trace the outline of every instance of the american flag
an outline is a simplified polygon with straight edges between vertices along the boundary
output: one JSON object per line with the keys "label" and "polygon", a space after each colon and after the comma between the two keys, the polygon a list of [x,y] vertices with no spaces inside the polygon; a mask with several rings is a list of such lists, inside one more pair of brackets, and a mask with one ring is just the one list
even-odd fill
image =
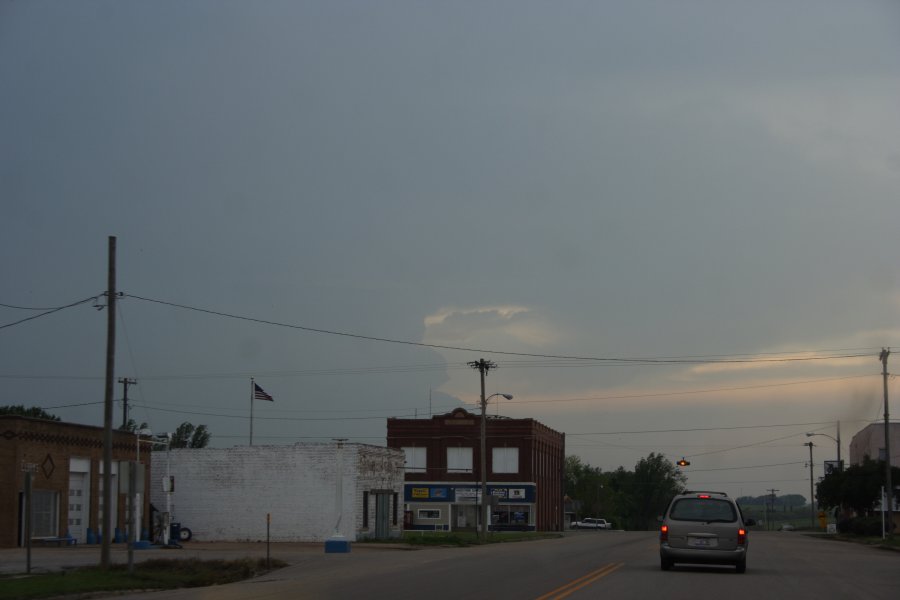
{"label": "american flag", "polygon": [[254,399],[259,400],[274,401],[272,396],[264,391],[259,385],[254,383]]}

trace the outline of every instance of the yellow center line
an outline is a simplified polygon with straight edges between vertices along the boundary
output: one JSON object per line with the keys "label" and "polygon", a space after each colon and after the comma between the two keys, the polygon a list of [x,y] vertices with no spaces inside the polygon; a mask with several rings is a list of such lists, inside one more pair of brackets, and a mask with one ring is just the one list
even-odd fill
{"label": "yellow center line", "polygon": [[613,563],[604,566],[547,593],[537,598],[536,600],[547,600],[551,598],[554,600],[562,600],[578,590],[589,585],[622,567],[625,563]]}

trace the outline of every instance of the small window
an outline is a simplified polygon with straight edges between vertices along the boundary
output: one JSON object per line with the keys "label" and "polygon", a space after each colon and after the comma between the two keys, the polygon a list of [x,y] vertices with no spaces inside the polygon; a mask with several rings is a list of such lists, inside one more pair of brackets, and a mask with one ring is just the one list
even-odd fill
{"label": "small window", "polygon": [[58,492],[35,490],[32,492],[33,528],[33,533],[34,537],[56,537],[58,534]]}
{"label": "small window", "polygon": [[496,473],[519,473],[519,467],[518,463],[519,457],[519,449],[515,447],[513,448],[493,448],[492,472]]}
{"label": "small window", "polygon": [[425,447],[405,447],[403,448],[405,455],[405,466],[406,472],[426,472],[426,460],[427,456]]}
{"label": "small window", "polygon": [[456,473],[472,473],[473,465],[473,449],[470,447],[447,447],[447,472],[451,474]]}
{"label": "small window", "polygon": [[435,520],[441,518],[441,510],[437,509],[419,509],[417,514],[419,519],[428,520]]}

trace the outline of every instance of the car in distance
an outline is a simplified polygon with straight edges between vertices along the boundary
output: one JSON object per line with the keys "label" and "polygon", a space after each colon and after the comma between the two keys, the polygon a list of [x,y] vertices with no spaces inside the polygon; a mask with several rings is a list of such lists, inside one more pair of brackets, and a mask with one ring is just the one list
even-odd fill
{"label": "car in distance", "polygon": [[572,522],[571,527],[573,529],[593,529],[597,530],[602,529],[611,529],[611,523],[601,518],[585,518],[581,520]]}
{"label": "car in distance", "polygon": [[753,519],[744,520],[739,505],[723,492],[689,491],[675,496],[670,502],[662,518],[659,541],[661,570],[667,571],[677,563],[704,564],[727,564],[734,565],[738,573],[745,573],[749,541],[747,527],[756,524]]}

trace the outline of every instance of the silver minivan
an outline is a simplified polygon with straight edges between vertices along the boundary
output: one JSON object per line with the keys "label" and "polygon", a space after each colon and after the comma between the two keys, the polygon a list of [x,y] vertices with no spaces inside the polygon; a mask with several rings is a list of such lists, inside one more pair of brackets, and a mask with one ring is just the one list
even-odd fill
{"label": "silver minivan", "polygon": [[662,570],[670,570],[675,563],[724,564],[734,565],[738,574],[746,571],[747,552],[749,543],[747,527],[756,524],[752,519],[744,520],[738,504],[723,492],[688,491],[673,498],[661,520],[660,535],[660,562]]}

